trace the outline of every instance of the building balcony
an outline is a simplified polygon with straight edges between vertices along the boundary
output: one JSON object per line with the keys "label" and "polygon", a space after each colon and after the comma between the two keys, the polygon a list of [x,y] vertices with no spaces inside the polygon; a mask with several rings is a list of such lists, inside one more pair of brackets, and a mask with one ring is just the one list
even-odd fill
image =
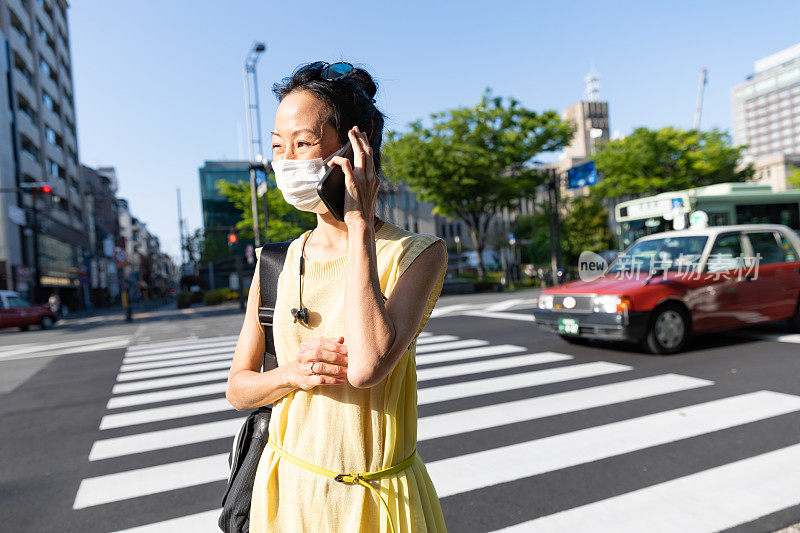
{"label": "building balcony", "polygon": [[13,10],[16,15],[20,20],[25,28],[30,30],[31,26],[31,22],[30,17],[26,8],[22,4],[22,0],[6,0],[5,4],[7,4],[9,8]]}
{"label": "building balcony", "polygon": [[24,59],[27,65],[31,66],[35,64],[33,54],[31,50],[25,42],[20,34],[13,28],[11,28],[7,36],[11,49]]}
{"label": "building balcony", "polygon": [[23,134],[37,143],[40,139],[40,133],[38,124],[33,123],[27,116],[22,113],[16,113],[17,123],[17,129],[19,134]]}
{"label": "building balcony", "polygon": [[43,169],[41,164],[22,153],[20,153],[20,158],[19,158],[21,174],[29,176],[36,180],[43,180],[45,181]]}
{"label": "building balcony", "polygon": [[27,99],[32,102],[38,103],[40,101],[34,88],[33,84],[28,81],[18,69],[11,67],[14,88]]}

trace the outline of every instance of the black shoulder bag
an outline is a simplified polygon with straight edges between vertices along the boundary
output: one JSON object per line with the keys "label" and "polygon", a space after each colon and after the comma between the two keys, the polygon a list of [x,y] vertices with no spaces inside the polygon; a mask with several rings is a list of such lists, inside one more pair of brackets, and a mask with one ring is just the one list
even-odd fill
{"label": "black shoulder bag", "polygon": [[[255,472],[268,438],[268,428],[272,408],[269,404],[254,410],[248,416],[234,440],[228,463],[231,469],[226,491],[222,501],[222,512],[217,523],[224,533],[249,533],[249,516]],[[277,368],[272,325],[277,291],[277,279],[283,267],[287,250],[291,241],[283,242],[265,244],[261,249],[259,279],[260,291],[259,322],[263,325],[265,332],[265,350],[262,366],[263,372]]]}

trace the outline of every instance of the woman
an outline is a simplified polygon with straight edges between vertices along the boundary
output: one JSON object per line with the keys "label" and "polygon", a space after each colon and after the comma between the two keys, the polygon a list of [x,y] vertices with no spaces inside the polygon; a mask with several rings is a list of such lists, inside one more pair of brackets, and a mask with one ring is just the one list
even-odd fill
{"label": "woman", "polygon": [[[439,500],[423,463],[415,452],[417,423],[415,350],[417,337],[426,324],[441,291],[447,260],[443,239],[409,231],[375,217],[384,115],[373,105],[377,87],[367,72],[345,63],[305,65],[272,89],[280,101],[273,134],[273,164],[277,184],[287,201],[300,209],[317,213],[317,226],[291,242],[279,281],[273,329],[279,368],[260,374],[265,335],[258,321],[259,279],[254,276],[228,382],[227,398],[238,411],[273,403],[269,443],[260,460],[255,479],[250,515],[250,531],[311,532],[435,532],[446,531]],[[343,222],[337,222],[316,193],[316,183],[329,165],[339,165],[347,178]],[[339,156],[326,160],[349,140],[354,148],[354,164]],[[320,473],[320,468],[333,474],[374,473],[365,479],[341,478],[337,481]]]}

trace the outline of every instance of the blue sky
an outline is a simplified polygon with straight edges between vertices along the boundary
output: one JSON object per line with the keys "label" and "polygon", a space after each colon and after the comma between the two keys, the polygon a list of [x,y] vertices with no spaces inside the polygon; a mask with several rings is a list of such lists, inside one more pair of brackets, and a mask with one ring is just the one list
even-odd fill
{"label": "blue sky", "polygon": [[181,187],[184,216],[190,229],[202,226],[197,169],[207,160],[239,158],[238,129],[243,133],[242,149],[246,152],[242,62],[254,39],[268,43],[258,67],[264,132],[271,131],[277,102],[270,92],[271,84],[302,63],[315,60],[345,60],[365,66],[379,81],[378,104],[388,115],[388,129],[401,129],[409,122],[433,112],[477,102],[486,86],[503,96],[514,96],[532,110],[560,110],[583,97],[583,78],[593,64],[601,76],[600,96],[609,102],[611,130],[626,134],[638,126],[691,128],[701,67],[710,70],[701,127],[731,129],[730,89],[751,74],[754,60],[799,42],[800,1],[688,1],[438,2],[413,0],[380,2],[142,0],[134,2],[103,0],[73,0],[69,12],[80,160],[90,166],[116,166],[120,182],[120,195],[129,200],[133,214],[148,224],[169,254],[179,256],[176,188]]}

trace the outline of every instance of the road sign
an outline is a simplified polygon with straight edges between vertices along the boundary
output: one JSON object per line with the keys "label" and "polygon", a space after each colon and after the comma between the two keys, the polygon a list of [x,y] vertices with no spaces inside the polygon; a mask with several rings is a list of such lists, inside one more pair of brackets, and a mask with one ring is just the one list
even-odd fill
{"label": "road sign", "polygon": [[252,244],[248,244],[245,249],[245,254],[248,264],[253,264],[254,262],[254,248]]}
{"label": "road sign", "polygon": [[593,185],[597,183],[597,171],[594,161],[589,161],[589,162],[568,170],[567,173],[568,189],[580,188],[580,187]]}

